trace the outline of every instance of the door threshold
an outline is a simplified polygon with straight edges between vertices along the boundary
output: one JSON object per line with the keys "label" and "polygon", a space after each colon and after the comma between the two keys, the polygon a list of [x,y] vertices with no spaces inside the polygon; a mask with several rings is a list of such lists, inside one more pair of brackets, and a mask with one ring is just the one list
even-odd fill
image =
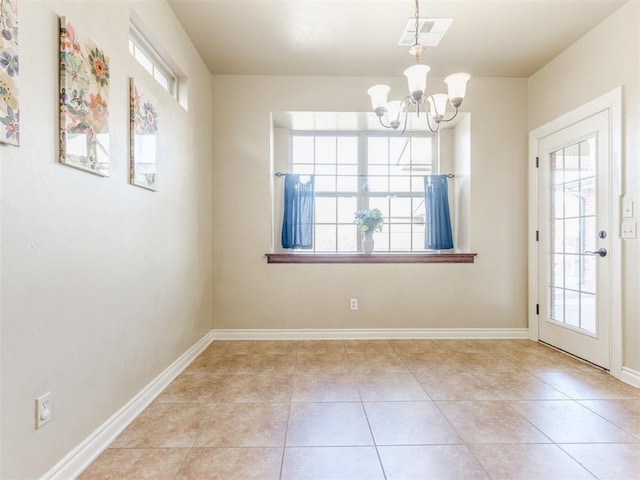
{"label": "door threshold", "polygon": [[541,340],[538,340],[538,343],[542,344],[550,348],[562,353],[575,359],[581,362],[589,365],[599,369],[610,374],[610,370],[594,363],[590,361],[575,355],[567,351],[550,344]]}

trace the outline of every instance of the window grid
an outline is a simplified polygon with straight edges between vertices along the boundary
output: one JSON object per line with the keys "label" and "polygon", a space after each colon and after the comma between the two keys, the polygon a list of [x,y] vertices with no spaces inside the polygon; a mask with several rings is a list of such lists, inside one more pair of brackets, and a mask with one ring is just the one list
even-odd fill
{"label": "window grid", "polygon": [[559,150],[551,154],[551,181],[554,191],[551,204],[551,238],[552,242],[550,296],[551,301],[550,318],[565,325],[595,334],[597,327],[595,323],[595,277],[597,265],[595,258],[584,252],[595,250],[596,221],[595,202],[596,198],[594,162],[595,138],[590,138],[584,141]]}
{"label": "window grid", "polygon": [[362,251],[362,239],[353,221],[354,211],[369,208],[380,208],[385,219],[382,232],[375,233],[376,251],[399,252],[424,251],[424,189],[423,176],[432,173],[436,148],[435,136],[422,134],[402,137],[393,137],[375,133],[291,132],[291,172],[298,174],[315,175],[315,211],[313,252],[324,253],[333,252],[348,253]]}

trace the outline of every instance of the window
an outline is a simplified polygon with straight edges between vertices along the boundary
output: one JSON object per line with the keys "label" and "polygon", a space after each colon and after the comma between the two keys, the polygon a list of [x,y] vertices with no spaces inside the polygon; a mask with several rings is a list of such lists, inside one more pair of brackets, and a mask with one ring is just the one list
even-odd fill
{"label": "window", "polygon": [[169,93],[172,97],[177,98],[177,76],[157,52],[133,24],[130,24],[129,37],[129,52],[148,73],[157,81],[159,85]]}
{"label": "window", "polygon": [[291,173],[315,175],[315,201],[314,252],[323,253],[337,252],[344,253],[362,251],[361,237],[354,223],[354,215],[357,210],[379,208],[385,219],[383,230],[375,235],[376,251],[399,252],[424,251],[424,176],[433,172],[435,163],[436,137],[430,134],[410,135],[400,137],[374,133],[311,133],[291,132]]}

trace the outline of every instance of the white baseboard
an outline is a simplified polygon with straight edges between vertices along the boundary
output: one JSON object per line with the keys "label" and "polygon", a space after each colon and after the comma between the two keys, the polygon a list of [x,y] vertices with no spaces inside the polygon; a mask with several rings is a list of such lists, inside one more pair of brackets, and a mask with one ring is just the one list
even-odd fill
{"label": "white baseboard", "polygon": [[517,328],[509,329],[505,328],[447,329],[431,328],[427,329],[216,329],[212,330],[214,340],[329,340],[334,339],[338,340],[353,339],[529,339],[528,328]]}
{"label": "white baseboard", "polygon": [[618,378],[622,381],[631,385],[635,387],[640,388],[640,372],[626,367],[622,367],[622,370]]}
{"label": "white baseboard", "polygon": [[43,476],[41,480],[68,480],[77,478],[136,417],[209,345],[214,338],[213,332],[211,330],[186,352],[174,362],[117,412]]}

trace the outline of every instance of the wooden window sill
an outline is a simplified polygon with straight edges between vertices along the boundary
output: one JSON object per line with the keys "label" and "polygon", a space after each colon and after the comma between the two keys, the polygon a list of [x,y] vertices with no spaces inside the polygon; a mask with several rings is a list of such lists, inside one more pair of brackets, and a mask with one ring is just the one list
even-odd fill
{"label": "wooden window sill", "polygon": [[476,253],[373,253],[369,254],[361,253],[346,254],[290,253],[266,253],[267,263],[280,264],[302,263],[307,264],[349,264],[372,263],[474,263]]}

